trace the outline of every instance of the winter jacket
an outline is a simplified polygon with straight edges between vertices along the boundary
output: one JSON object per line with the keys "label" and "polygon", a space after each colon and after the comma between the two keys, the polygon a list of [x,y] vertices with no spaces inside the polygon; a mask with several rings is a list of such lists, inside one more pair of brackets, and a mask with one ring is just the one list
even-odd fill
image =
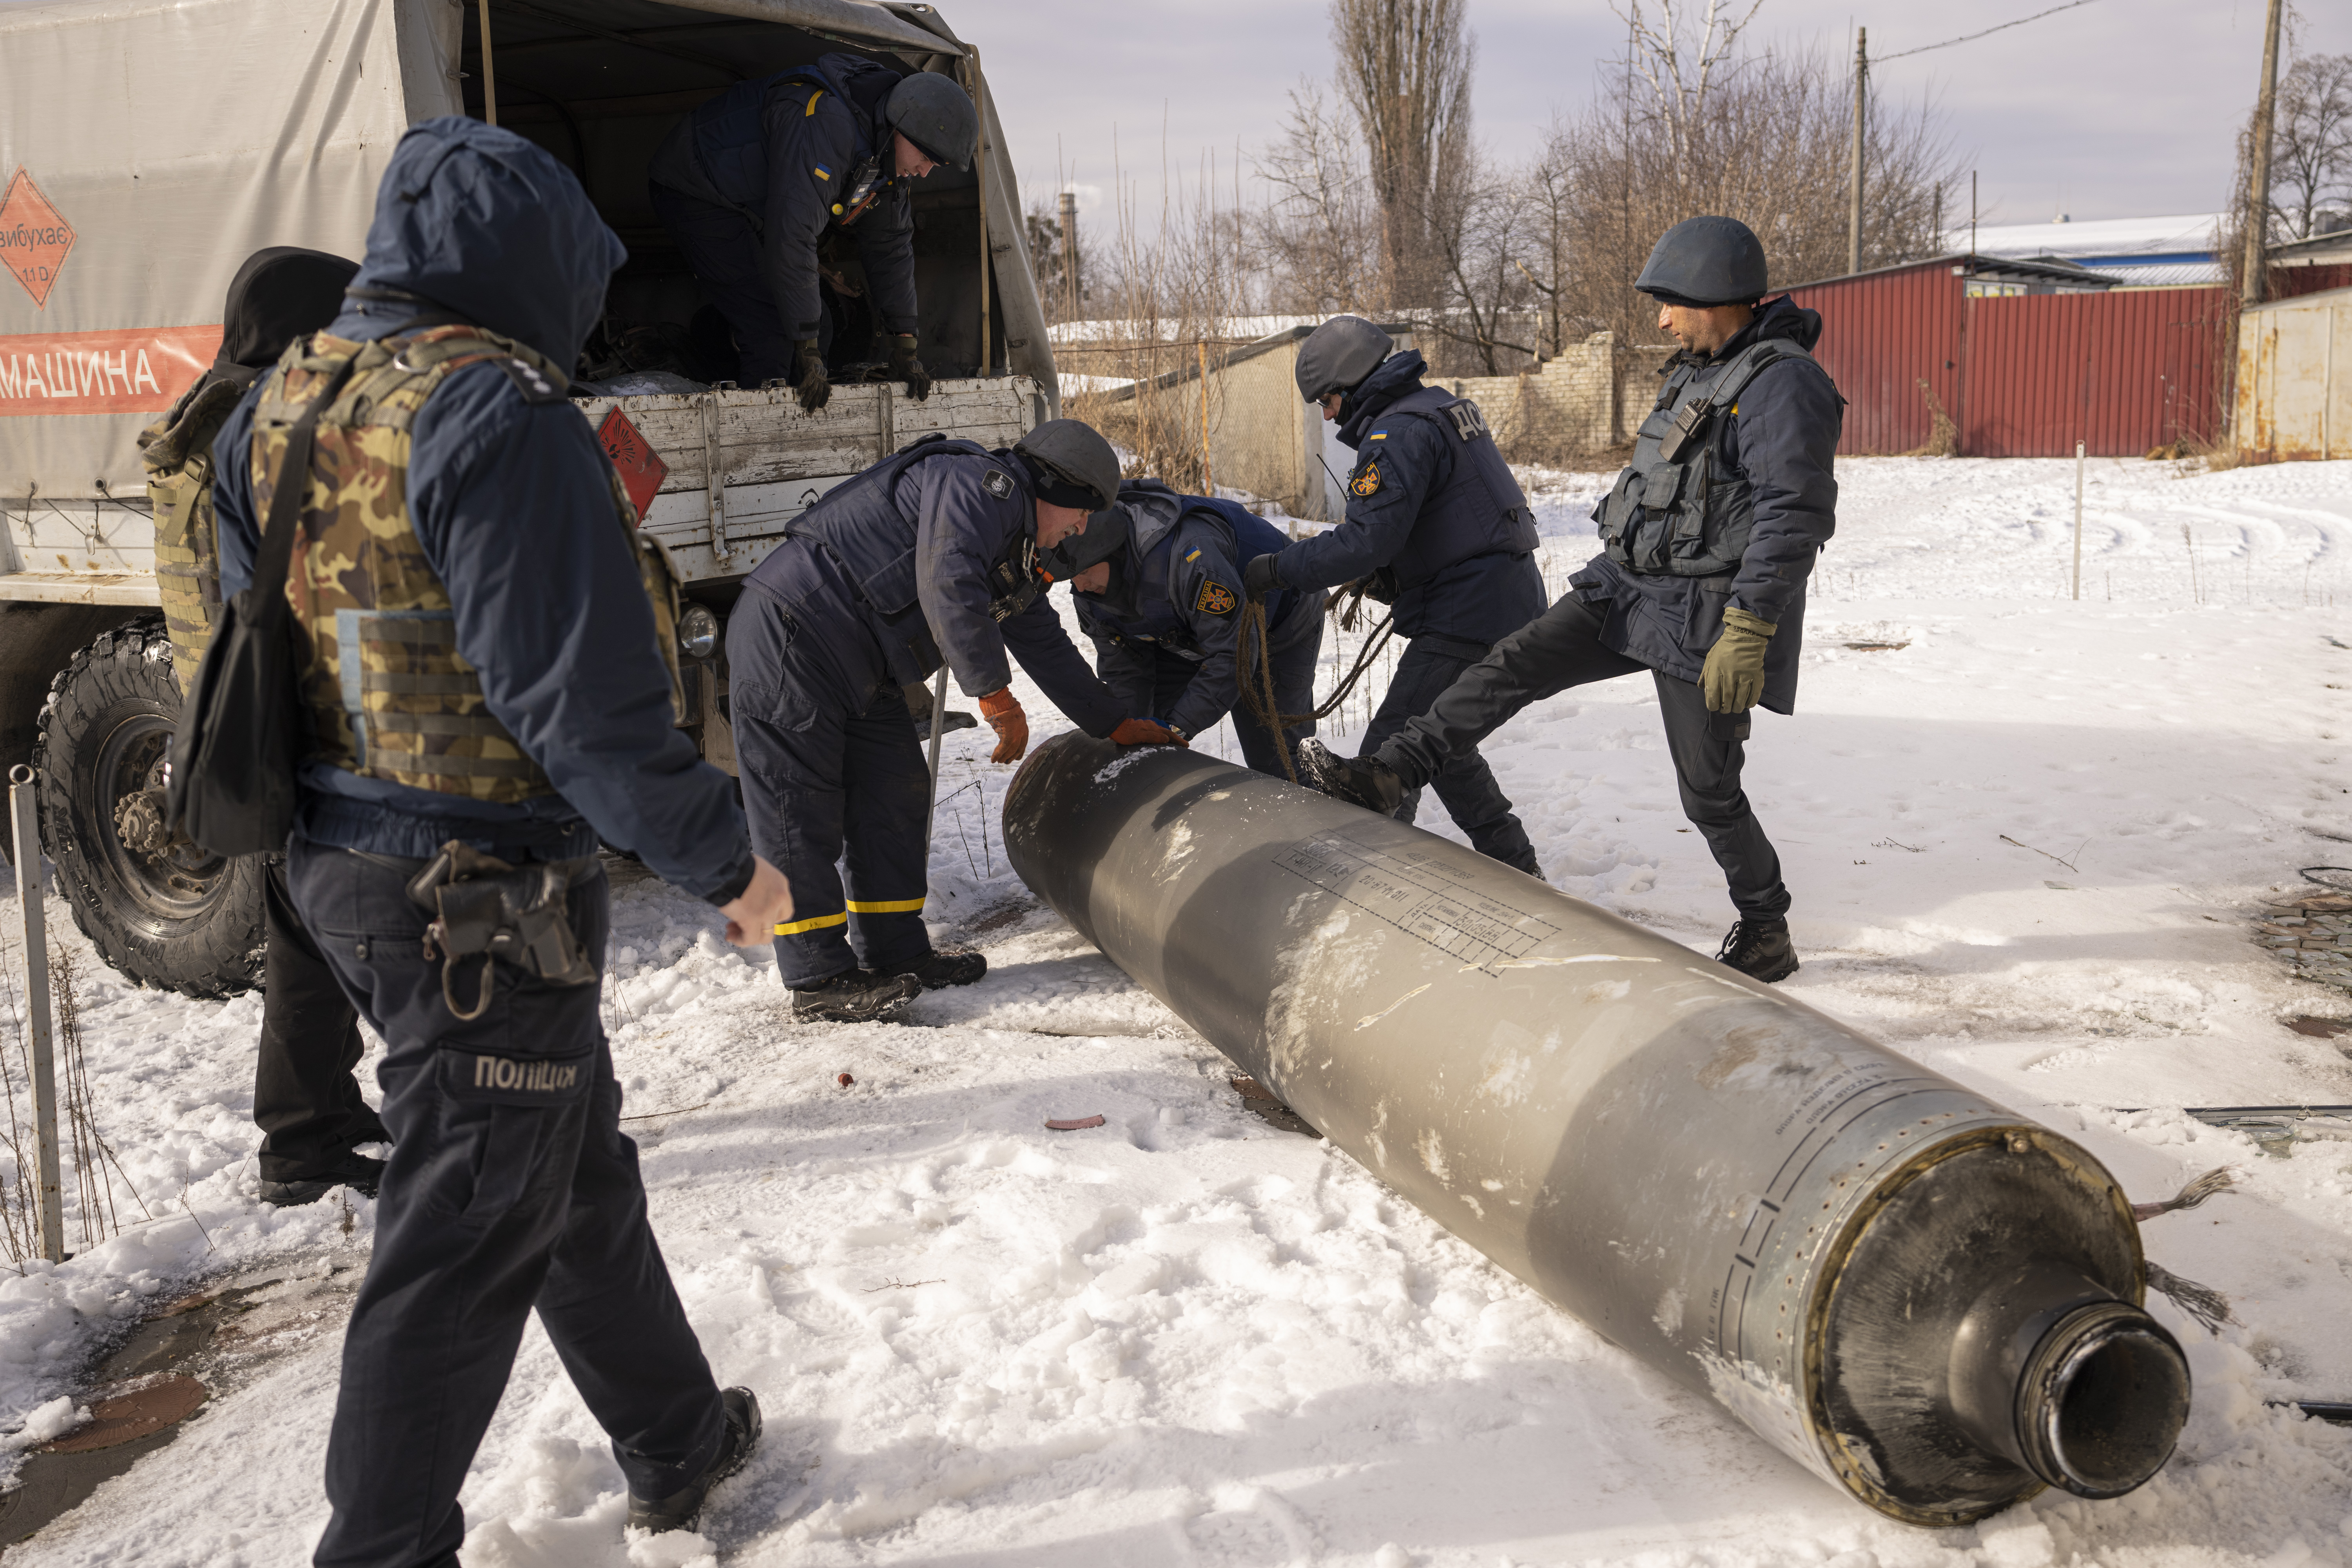
{"label": "winter jacket", "polygon": [[[891,129],[883,115],[887,98],[903,77],[858,56],[837,52],[805,66],[735,86],[687,116],[657,152],[649,172],[655,183],[744,213],[759,230],[761,267],[783,329],[797,341],[818,339],[821,318],[818,247],[828,226],[839,225],[856,240],[876,317],[883,331],[899,335],[918,331],[911,207],[906,183],[896,177]],[[853,210],[852,193],[866,177],[875,180],[875,200],[861,213]]]}
{"label": "winter jacket", "polygon": [[[1237,702],[1238,624],[1243,609],[1242,570],[1255,557],[1284,549],[1290,542],[1276,528],[1234,502],[1181,495],[1156,479],[1123,482],[1118,498],[1132,517],[1132,537],[1114,568],[1112,588],[1104,594],[1075,595],[1081,626],[1097,644],[1097,669],[1130,715],[1160,717],[1191,737],[1213,728]],[[1271,595],[1267,601],[1267,643],[1272,649],[1286,647],[1319,621],[1323,595],[1315,589],[1292,589]],[[1152,702],[1162,651],[1195,664],[1193,678],[1171,712],[1154,715]]]}
{"label": "winter jacket", "polygon": [[[716,903],[739,895],[752,873],[751,849],[730,779],[698,759],[692,742],[674,726],[670,683],[636,564],[614,519],[610,463],[569,401],[531,401],[497,364],[481,362],[451,374],[414,419],[408,473],[410,519],[428,563],[451,596],[458,652],[477,670],[488,707],[556,786],[557,795],[510,804],[487,803],[354,774],[315,761],[303,766],[297,831],[316,843],[419,858],[454,837],[504,858],[593,854],[598,837],[637,853],[665,879]],[[520,135],[454,116],[415,125],[398,144],[383,176],[364,260],[331,335],[372,342],[418,318],[467,321],[530,346],[554,366],[571,365],[603,307],[606,281],[626,255],[567,170]],[[213,447],[224,594],[247,586],[258,537],[247,461],[255,403],[249,395],[231,416]],[[421,302],[362,298],[385,289]]]}
{"label": "winter jacket", "polygon": [[[1736,572],[1718,577],[1696,578],[1631,573],[1598,555],[1570,579],[1570,591],[1588,603],[1606,605],[1602,640],[1607,647],[1681,679],[1697,681],[1707,651],[1720,635],[1726,605],[1735,605],[1778,627],[1768,646],[1762,706],[1783,714],[1792,712],[1801,644],[1805,580],[1836,525],[1833,452],[1841,432],[1843,402],[1825,371],[1809,359],[1790,358],[1768,366],[1751,381],[1728,418],[1716,420],[1706,438],[1715,443],[1715,472],[1745,479],[1753,490],[1754,521],[1748,545]],[[1782,297],[1761,309],[1748,325],[1706,362],[1718,369],[1758,338],[1785,337],[1810,351],[1822,334],[1821,316]]]}
{"label": "winter jacket", "polygon": [[[1330,587],[1392,570],[1394,626],[1406,637],[1434,637],[1483,647],[1517,630],[1545,608],[1545,591],[1533,558],[1534,531],[1515,482],[1492,451],[1475,454],[1435,402],[1442,395],[1420,386],[1425,363],[1416,351],[1386,360],[1344,405],[1339,440],[1362,455],[1349,479],[1346,519],[1340,525],[1284,550],[1277,565],[1278,581],[1285,587]],[[1496,497],[1490,470],[1498,470],[1511,495]]]}

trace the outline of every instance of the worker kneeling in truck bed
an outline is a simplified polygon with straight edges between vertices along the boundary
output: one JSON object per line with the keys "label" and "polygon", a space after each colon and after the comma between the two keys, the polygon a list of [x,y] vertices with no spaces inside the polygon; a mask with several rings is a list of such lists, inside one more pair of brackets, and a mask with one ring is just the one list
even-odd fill
{"label": "worker kneeling in truck bed", "polygon": [[741,357],[740,381],[751,386],[782,378],[796,385],[801,407],[814,413],[829,400],[828,368],[868,359],[877,331],[888,335],[888,374],[919,399],[928,396],[930,379],[917,357],[917,310],[908,184],[940,165],[968,169],[978,141],[978,118],[971,97],[949,77],[931,73],[898,74],[856,55],[835,52],[810,64],[737,85],[690,113],[657,150],[650,169],[652,204],[709,300],[730,321]]}
{"label": "worker kneeling in truck bed", "polygon": [[1276,590],[1265,601],[1263,637],[1248,638],[1245,696],[1237,681],[1236,668],[1244,659],[1242,576],[1251,560],[1283,549],[1291,542],[1280,530],[1236,502],[1181,494],[1158,479],[1141,479],[1122,482],[1118,501],[1047,556],[1047,570],[1071,582],[1081,625],[1097,646],[1097,671],[1129,710],[1151,714],[1181,739],[1198,736],[1231,714],[1245,763],[1255,770],[1281,778],[1295,771],[1297,742],[1316,731],[1311,718],[1286,728],[1281,746],[1293,753],[1288,771],[1271,729],[1255,711],[1265,707],[1263,664],[1271,664],[1275,709],[1301,715],[1312,709],[1315,666],[1321,644],[1324,595],[1309,589]]}
{"label": "worker kneeling in truck bed", "polygon": [[1009,649],[1056,705],[1088,734],[1134,744],[1180,740],[1153,721],[1126,717],[1121,700],[1087,669],[1049,602],[1037,554],[1080,531],[1117,491],[1119,464],[1107,440],[1085,424],[1062,418],[1041,425],[1009,450],[929,436],[829,492],[791,524],[787,539],[748,577],[727,628],[730,715],[752,845],[790,879],[794,914],[773,931],[780,972],[799,1018],[845,1022],[877,1019],[926,987],[971,984],[986,972],[980,953],[934,951],[926,925],[928,773],[901,689],[948,665],[1000,737],[993,762],[1018,762],[1027,748],[1027,719],[1010,689]]}

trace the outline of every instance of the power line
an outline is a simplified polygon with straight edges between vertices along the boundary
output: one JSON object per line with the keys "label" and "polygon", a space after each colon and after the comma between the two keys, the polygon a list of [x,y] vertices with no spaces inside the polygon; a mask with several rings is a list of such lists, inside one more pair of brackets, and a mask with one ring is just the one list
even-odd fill
{"label": "power line", "polygon": [[1936,44],[1878,58],[1874,64],[1941,48],[1981,38],[2000,31],[2093,3],[2095,0],[2069,0],[2068,4],[2058,5],[2039,13],[1972,34]]}

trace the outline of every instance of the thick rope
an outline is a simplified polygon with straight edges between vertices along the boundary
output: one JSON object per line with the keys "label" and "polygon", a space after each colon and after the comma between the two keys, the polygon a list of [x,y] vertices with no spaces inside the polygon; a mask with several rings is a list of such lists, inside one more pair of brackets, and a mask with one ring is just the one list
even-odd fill
{"label": "thick rope", "polygon": [[[1244,708],[1274,736],[1287,777],[1294,784],[1297,780],[1286,731],[1291,726],[1320,720],[1336,710],[1361,680],[1392,632],[1392,611],[1373,628],[1355,665],[1335,689],[1329,699],[1308,713],[1279,713],[1266,645],[1265,606],[1262,597],[1245,602],[1236,637],[1236,693]],[[1358,623],[1363,593],[1359,586],[1344,609],[1340,607],[1341,594],[1334,594],[1325,606],[1342,629],[1352,630]]]}

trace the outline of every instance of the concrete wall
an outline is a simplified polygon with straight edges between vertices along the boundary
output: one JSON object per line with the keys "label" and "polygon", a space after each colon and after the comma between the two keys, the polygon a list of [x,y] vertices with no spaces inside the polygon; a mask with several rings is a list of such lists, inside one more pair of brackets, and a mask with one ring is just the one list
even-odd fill
{"label": "concrete wall", "polygon": [[1654,401],[1660,384],[1657,374],[1674,351],[1664,346],[1620,347],[1612,332],[1592,334],[1538,367],[1512,376],[1443,379],[1434,383],[1478,404],[1505,454],[1520,461],[1595,452],[1628,444]]}
{"label": "concrete wall", "polygon": [[2233,437],[2242,461],[2258,462],[2352,457],[2352,287],[2267,303],[2242,314]]}

